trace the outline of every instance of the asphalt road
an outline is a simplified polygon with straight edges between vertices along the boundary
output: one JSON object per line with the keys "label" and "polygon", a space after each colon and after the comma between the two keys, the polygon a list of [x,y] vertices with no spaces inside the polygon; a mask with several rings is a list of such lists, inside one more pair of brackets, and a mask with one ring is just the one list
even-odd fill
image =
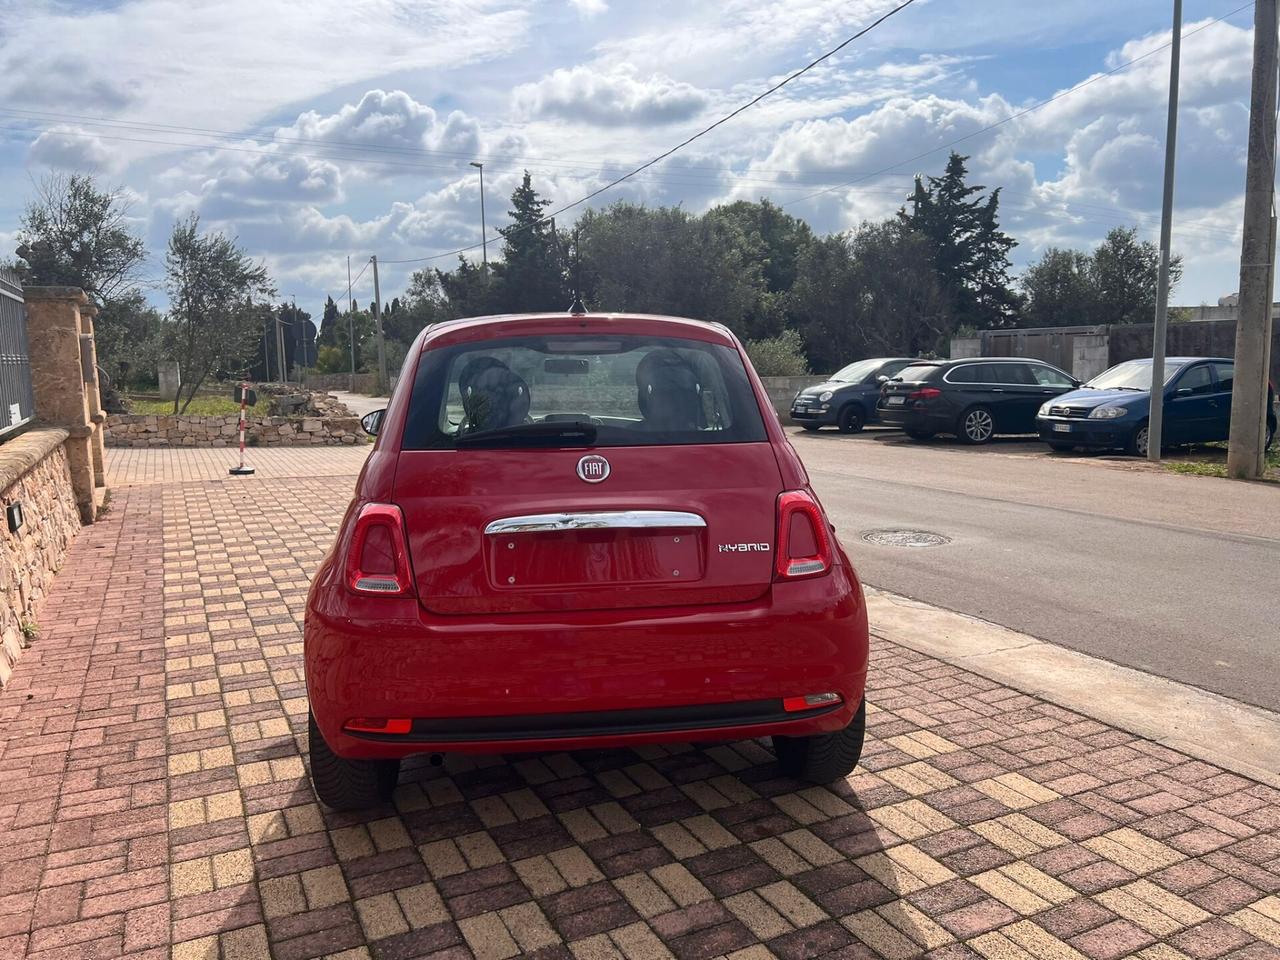
{"label": "asphalt road", "polygon": [[[1016,441],[969,449],[944,439],[918,445],[895,433],[872,430],[860,435],[796,433],[793,439],[861,577],[868,584],[989,620],[1060,645],[1273,710],[1280,710],[1280,486],[1182,476],[1111,458],[1047,455],[1036,442]],[[912,548],[871,544],[863,535],[881,529],[923,530],[951,538],[945,545]]]}

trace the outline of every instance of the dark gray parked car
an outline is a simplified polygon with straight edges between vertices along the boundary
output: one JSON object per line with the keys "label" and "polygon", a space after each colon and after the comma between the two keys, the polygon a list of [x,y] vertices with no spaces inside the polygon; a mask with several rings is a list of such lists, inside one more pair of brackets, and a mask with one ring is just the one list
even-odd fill
{"label": "dark gray parked car", "polygon": [[792,421],[801,425],[806,430],[815,431],[824,426],[836,426],[843,432],[858,432],[867,424],[877,422],[876,406],[883,381],[896,375],[914,361],[904,358],[872,358],[855,362],[843,368],[825,381],[799,391],[793,400],[790,413]]}
{"label": "dark gray parked car", "polygon": [[1080,382],[1064,371],[1040,360],[1017,358],[974,358],[948,361],[917,361],[885,384],[878,406],[882,423],[901,426],[912,439],[925,439],[939,433],[951,433],[964,443],[985,444],[995,435],[1037,432],[1036,414],[1043,404],[1078,387]]}

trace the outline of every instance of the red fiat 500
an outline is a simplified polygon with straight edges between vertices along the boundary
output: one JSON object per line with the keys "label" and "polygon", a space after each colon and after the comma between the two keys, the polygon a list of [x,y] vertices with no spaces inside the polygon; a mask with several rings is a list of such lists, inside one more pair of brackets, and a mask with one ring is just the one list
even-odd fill
{"label": "red fiat 500", "polygon": [[331,551],[312,582],[306,613],[305,652],[312,774],[320,799],[333,808],[367,807],[386,799],[397,780],[400,759],[414,753],[550,751],[771,736],[780,765],[790,775],[822,783],[847,776],[859,760],[864,734],[868,632],[861,586],[738,340],[722,325],[666,317],[564,314],[463,319],[424,330],[411,348],[389,408],[365,419],[377,439]]}

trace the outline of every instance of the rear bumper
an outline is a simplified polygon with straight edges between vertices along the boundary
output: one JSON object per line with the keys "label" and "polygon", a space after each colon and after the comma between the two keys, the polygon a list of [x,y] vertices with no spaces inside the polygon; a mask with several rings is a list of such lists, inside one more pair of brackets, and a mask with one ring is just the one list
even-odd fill
{"label": "rear bumper", "polygon": [[[397,757],[424,752],[519,752],[614,747],[656,742],[742,739],[778,734],[797,736],[836,730],[848,724],[862,701],[867,667],[867,621],[861,590],[845,565],[825,577],[776,585],[762,598],[751,603],[541,615],[441,616],[424,612],[414,599],[352,597],[323,567],[309,595],[304,634],[307,690],[320,732],[334,752],[348,758]],[[409,734],[351,734],[342,729],[354,717],[407,718],[413,722]],[[782,698],[827,692],[840,693],[841,704],[793,714],[782,709]]]}
{"label": "rear bumper", "polygon": [[916,406],[905,405],[891,407],[877,406],[877,413],[881,424],[899,427],[903,429],[924,432],[947,432],[954,428],[954,421],[949,413],[930,410],[922,405]]}

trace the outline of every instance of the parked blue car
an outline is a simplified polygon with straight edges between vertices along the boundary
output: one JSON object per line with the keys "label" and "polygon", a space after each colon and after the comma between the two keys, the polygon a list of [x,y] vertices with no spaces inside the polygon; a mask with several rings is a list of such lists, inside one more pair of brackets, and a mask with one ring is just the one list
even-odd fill
{"label": "parked blue car", "polygon": [[[1045,403],[1038,412],[1037,425],[1040,437],[1054,450],[1065,451],[1080,447],[1100,449],[1121,448],[1133,456],[1147,456],[1152,360],[1141,359],[1123,362],[1107,370],[1079,388]],[[1228,358],[1168,357],[1165,370],[1163,447],[1226,440],[1229,432],[1234,361]],[[1268,388],[1268,448],[1276,433],[1275,389]]]}
{"label": "parked blue car", "polygon": [[815,431],[824,426],[835,426],[842,432],[851,433],[860,431],[868,423],[877,421],[877,403],[883,382],[895,376],[914,361],[907,358],[872,358],[854,362],[843,368],[821,383],[802,389],[793,398],[790,414],[792,420],[808,431]]}

